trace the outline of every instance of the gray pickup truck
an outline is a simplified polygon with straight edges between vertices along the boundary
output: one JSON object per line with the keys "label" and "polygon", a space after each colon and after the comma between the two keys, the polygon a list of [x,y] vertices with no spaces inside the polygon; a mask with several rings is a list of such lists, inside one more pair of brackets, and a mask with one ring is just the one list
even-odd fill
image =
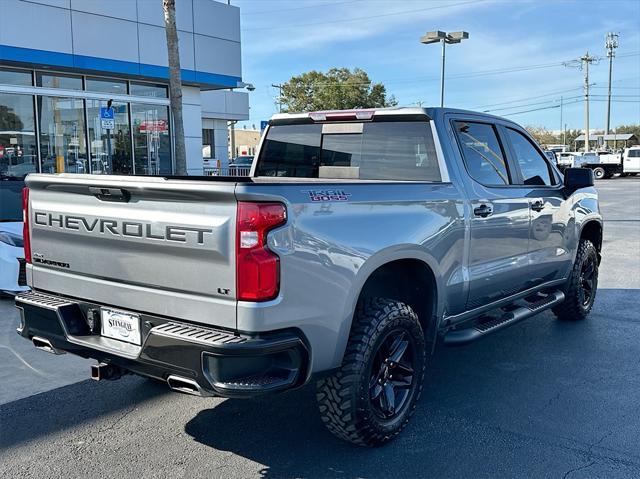
{"label": "gray pickup truck", "polygon": [[505,119],[467,111],[448,109],[399,108],[275,115],[270,121],[249,178],[59,175],[29,174],[24,192],[26,274],[31,290],[15,298],[22,317],[18,332],[40,349],[56,354],[66,352],[97,360],[91,371],[94,379],[115,379],[128,372],[165,381],[172,390],[203,396],[244,397],[292,389],[315,381],[321,418],[334,435],[360,445],[377,446],[394,438],[406,425],[418,402],[430,355],[438,341],[450,346],[466,344],[550,308],[562,320],[582,320],[594,305],[602,241],[602,222],[591,169],[568,168],[562,176],[524,129]]}

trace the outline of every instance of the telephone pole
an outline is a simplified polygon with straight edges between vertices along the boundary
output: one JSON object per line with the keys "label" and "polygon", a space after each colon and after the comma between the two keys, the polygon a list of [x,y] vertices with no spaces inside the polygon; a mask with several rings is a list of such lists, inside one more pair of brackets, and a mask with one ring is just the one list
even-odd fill
{"label": "telephone pole", "polygon": [[607,50],[607,56],[609,59],[608,91],[607,103],[606,128],[605,133],[608,134],[610,133],[610,124],[611,102],[612,67],[613,59],[615,56],[615,50],[618,46],[618,39],[619,35],[610,31],[606,36],[605,42],[605,46]]}
{"label": "telephone pole", "polygon": [[561,96],[560,101],[560,136],[559,134],[560,138],[562,136],[563,124],[563,96]]}
{"label": "telephone pole", "polygon": [[282,84],[271,84],[271,86],[278,89],[279,90],[278,101],[278,108],[280,114],[282,111],[282,89],[284,85]]}
{"label": "telephone pole", "polygon": [[600,58],[591,56],[587,51],[585,55],[575,60],[564,63],[564,66],[571,67],[577,67],[584,71],[584,111],[585,119],[584,117],[585,133],[585,153],[589,152],[589,78],[589,66],[590,64],[599,62]]}

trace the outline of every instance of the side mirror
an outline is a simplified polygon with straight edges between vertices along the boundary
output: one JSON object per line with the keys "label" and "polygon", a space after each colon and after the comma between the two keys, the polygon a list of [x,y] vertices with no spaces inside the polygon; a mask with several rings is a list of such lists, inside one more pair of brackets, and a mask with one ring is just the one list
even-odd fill
{"label": "side mirror", "polygon": [[593,170],[586,168],[566,168],[564,171],[564,185],[567,190],[574,191],[581,188],[591,187],[594,186],[594,177]]}

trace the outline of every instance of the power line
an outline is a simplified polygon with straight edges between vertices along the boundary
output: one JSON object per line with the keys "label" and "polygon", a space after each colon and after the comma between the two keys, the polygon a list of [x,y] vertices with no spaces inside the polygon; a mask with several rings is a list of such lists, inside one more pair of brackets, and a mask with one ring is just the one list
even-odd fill
{"label": "power line", "polygon": [[[555,102],[559,100],[554,99],[552,100],[546,100],[532,103],[516,105],[508,107],[497,108],[497,109],[484,110],[485,113],[507,110],[516,109],[524,107],[540,105],[547,104],[551,102]],[[564,100],[570,99],[582,98],[582,94],[570,97],[564,97]]]}
{"label": "power line", "polygon": [[328,24],[349,22],[394,16],[435,10],[440,9],[444,9],[452,7],[480,3],[488,0],[470,0],[464,2],[452,3],[430,7],[382,14],[354,18],[338,19],[326,21],[303,23],[297,23],[294,25],[287,25],[269,26],[243,29],[246,31],[259,31],[270,30],[285,29]]}
{"label": "power line", "polygon": [[581,89],[583,87],[575,87],[570,89],[550,91],[546,93],[534,96],[524,97],[517,99],[496,103],[491,104],[487,104],[474,107],[473,109],[479,109],[496,106],[499,106],[512,103],[518,103],[522,101],[526,101],[551,96],[556,94],[569,92]]}

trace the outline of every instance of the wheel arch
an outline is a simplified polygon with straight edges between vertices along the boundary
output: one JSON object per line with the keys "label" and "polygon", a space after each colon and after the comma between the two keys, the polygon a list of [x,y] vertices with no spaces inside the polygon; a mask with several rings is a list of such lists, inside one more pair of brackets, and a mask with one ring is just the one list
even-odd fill
{"label": "wheel arch", "polygon": [[580,239],[587,239],[592,242],[599,254],[600,255],[602,249],[603,239],[603,226],[600,220],[595,219],[591,219],[582,224],[580,232]]}
{"label": "wheel arch", "polygon": [[339,357],[338,363],[341,363],[351,330],[358,303],[368,297],[383,297],[407,303],[417,314],[424,332],[428,350],[432,351],[435,346],[437,335],[438,324],[437,320],[441,315],[443,305],[442,298],[443,290],[440,280],[435,260],[424,252],[397,251],[391,254],[387,252],[371,258],[363,265],[353,286],[354,294],[340,334],[340,342],[336,351]]}

